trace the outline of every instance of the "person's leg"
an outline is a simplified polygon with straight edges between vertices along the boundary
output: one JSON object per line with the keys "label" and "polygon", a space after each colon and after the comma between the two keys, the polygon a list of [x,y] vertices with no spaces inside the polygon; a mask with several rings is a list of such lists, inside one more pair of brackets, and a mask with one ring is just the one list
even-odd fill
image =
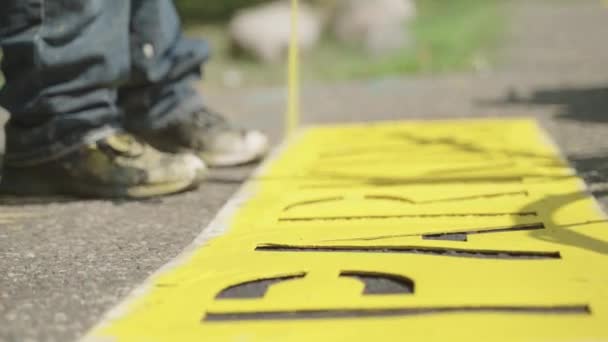
{"label": "person's leg", "polygon": [[209,53],[208,46],[202,41],[187,38],[183,35],[179,17],[172,1],[162,0],[132,0],[131,39],[132,78],[119,92],[120,103],[125,113],[127,130],[135,133],[154,146],[164,151],[171,152],[186,150],[195,152],[211,166],[229,166],[249,162],[260,158],[265,153],[268,144],[265,136],[255,131],[246,131],[234,128],[221,116],[209,112],[195,84],[201,80],[201,65],[207,60]]}
{"label": "person's leg", "polygon": [[132,71],[130,80],[120,89],[119,96],[120,104],[125,112],[126,126],[133,131],[142,131],[158,129],[164,126],[169,122],[178,120],[205,107],[201,95],[196,89],[196,84],[201,78],[201,67],[209,55],[209,48],[204,41],[189,39],[183,36],[179,17],[172,1],[166,0],[131,0],[130,38]]}
{"label": "person's leg", "polygon": [[6,77],[6,84],[0,93],[0,105],[6,107],[12,114],[7,130],[7,162],[0,190],[5,193],[38,195],[64,193],[100,197],[147,197],[167,194],[191,188],[199,183],[205,165],[194,155],[173,155],[161,153],[125,134],[117,134],[121,129],[121,111],[117,105],[117,87],[129,78],[130,68],[129,43],[130,1],[123,0],[3,0],[0,12],[0,45],[4,51],[2,69]]}
{"label": "person's leg", "polygon": [[129,22],[129,1],[82,0],[3,0],[0,12],[0,45],[4,52],[2,70],[6,78],[6,84],[0,92],[0,104],[12,114],[7,129],[7,164],[25,164],[45,161],[57,158],[85,142],[109,135],[119,119],[119,109],[116,105],[117,93],[114,86],[128,79],[130,60],[128,53],[128,37],[125,31]]}

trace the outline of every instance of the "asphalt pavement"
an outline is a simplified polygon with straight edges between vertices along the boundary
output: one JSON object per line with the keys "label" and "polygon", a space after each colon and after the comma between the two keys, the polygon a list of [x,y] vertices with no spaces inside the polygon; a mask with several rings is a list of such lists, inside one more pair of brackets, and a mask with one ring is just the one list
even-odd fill
{"label": "asphalt pavement", "polygon": [[[527,1],[514,1],[512,24],[497,66],[488,70],[444,75],[431,75],[329,85],[319,84],[305,87],[302,100],[304,124],[413,119],[436,119],[474,117],[536,117],[587,182],[590,189],[606,208],[608,201],[608,88],[608,8],[599,1]],[[82,335],[97,322],[106,311],[115,305],[148,276],[184,249],[210,221],[251,172],[254,166],[215,172],[207,184],[197,191],[149,201],[120,201],[20,198],[0,198],[0,341],[72,341]],[[276,144],[281,140],[285,90],[281,88],[257,88],[241,90],[204,89],[212,104],[245,125],[266,129]]]}

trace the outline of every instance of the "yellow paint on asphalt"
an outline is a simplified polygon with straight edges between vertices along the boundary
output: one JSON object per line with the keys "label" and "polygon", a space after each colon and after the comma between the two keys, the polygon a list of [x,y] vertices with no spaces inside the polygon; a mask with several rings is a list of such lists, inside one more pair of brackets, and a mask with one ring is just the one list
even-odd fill
{"label": "yellow paint on asphalt", "polygon": [[88,336],[87,341],[365,341],[517,341],[608,341],[608,221],[584,186],[533,121],[523,119],[420,122],[396,122],[312,128],[291,139],[286,148],[244,187],[247,198],[237,197],[225,222],[217,222],[208,229],[226,226],[223,235],[205,242],[157,275]]}
{"label": "yellow paint on asphalt", "polygon": [[39,213],[28,211],[0,211],[0,224],[13,224],[21,222],[25,219],[39,217]]}

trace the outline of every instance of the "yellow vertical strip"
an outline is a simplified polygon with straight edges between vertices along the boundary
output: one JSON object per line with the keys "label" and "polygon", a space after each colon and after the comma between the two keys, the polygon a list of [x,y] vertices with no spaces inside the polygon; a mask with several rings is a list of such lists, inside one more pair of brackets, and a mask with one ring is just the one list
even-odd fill
{"label": "yellow vertical strip", "polygon": [[297,129],[299,122],[300,107],[299,70],[299,52],[298,31],[299,27],[298,20],[298,15],[299,11],[298,4],[298,0],[292,0],[291,27],[291,34],[288,61],[288,93],[286,119],[286,136],[290,135]]}

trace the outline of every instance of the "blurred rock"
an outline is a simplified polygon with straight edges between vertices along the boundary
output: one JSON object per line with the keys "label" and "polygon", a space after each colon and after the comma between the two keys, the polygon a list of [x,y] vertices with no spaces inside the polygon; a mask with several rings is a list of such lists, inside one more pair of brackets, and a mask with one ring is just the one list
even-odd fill
{"label": "blurred rock", "polygon": [[242,86],[243,82],[243,76],[241,72],[239,70],[235,69],[228,69],[223,73],[222,82],[225,87],[230,88],[238,88]]}
{"label": "blurred rock", "polygon": [[[268,63],[281,62],[286,55],[288,49],[291,33],[291,10],[289,1],[279,1],[265,4],[239,11],[231,22],[230,27],[231,40],[236,47],[245,51],[261,61]],[[322,21],[320,16],[310,7],[300,3],[299,24],[299,46],[304,51],[309,50],[315,46],[319,39],[322,31]]]}
{"label": "blurred rock", "polygon": [[334,17],[333,30],[336,37],[343,42],[360,45],[367,49],[371,54],[378,55],[408,46],[411,42],[406,24],[416,17],[416,8],[414,0],[341,0],[336,7]]}
{"label": "blurred rock", "polygon": [[491,71],[491,67],[492,67],[487,57],[484,55],[480,53],[476,53],[473,57],[471,63],[474,69],[477,73],[481,75],[485,75],[487,74]]}

